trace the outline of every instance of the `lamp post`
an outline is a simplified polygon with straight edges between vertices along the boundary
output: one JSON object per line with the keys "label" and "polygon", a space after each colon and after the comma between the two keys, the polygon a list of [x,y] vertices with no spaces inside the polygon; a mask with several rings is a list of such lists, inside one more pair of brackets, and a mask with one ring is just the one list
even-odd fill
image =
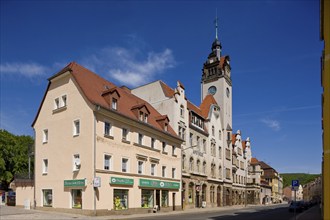
{"label": "lamp post", "polygon": [[247,165],[245,171],[245,178],[246,176],[245,185],[245,207],[247,207],[247,189],[248,175],[249,164],[247,161]]}

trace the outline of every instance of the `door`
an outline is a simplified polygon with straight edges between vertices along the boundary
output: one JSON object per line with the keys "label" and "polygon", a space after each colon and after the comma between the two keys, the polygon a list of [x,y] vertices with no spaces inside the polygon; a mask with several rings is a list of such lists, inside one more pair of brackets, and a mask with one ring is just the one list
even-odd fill
{"label": "door", "polygon": [[160,190],[156,190],[156,206],[157,204],[159,211],[161,207],[160,204]]}
{"label": "door", "polygon": [[175,205],[176,207],[175,200],[176,193],[172,193],[172,201],[173,207],[173,211],[175,211]]}

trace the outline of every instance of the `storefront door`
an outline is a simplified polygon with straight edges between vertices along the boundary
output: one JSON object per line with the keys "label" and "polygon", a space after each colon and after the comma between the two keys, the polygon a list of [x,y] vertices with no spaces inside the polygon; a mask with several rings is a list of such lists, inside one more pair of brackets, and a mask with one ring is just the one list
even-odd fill
{"label": "storefront door", "polygon": [[175,205],[175,199],[176,193],[172,193],[172,201],[173,207],[173,211],[175,211],[175,207],[176,203]]}
{"label": "storefront door", "polygon": [[157,204],[159,211],[161,207],[160,202],[160,190],[156,190],[156,206]]}

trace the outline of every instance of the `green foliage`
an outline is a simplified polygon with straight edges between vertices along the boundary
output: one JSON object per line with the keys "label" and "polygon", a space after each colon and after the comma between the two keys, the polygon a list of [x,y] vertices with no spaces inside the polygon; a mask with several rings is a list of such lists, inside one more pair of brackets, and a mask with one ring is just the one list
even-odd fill
{"label": "green foliage", "polygon": [[[24,173],[28,173],[28,160],[29,150],[33,145],[34,141],[32,137],[23,135],[19,136],[14,135],[5,130],[0,130],[0,181],[3,188],[7,189],[10,183],[13,179],[15,174]],[[31,166],[33,168],[33,162]]]}
{"label": "green foliage", "polygon": [[299,180],[300,185],[304,185],[312,181],[316,178],[320,176],[322,174],[315,174],[297,173],[284,173],[279,175],[282,177],[283,177],[283,187],[291,186],[292,180]]}

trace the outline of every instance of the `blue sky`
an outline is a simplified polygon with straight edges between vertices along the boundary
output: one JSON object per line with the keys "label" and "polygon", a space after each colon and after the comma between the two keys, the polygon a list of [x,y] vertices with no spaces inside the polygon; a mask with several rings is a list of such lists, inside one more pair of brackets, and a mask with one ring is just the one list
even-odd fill
{"label": "blue sky", "polygon": [[321,173],[322,142],[321,137],[321,105],[320,58],[323,44],[319,39],[319,1],[314,0],[304,1],[166,1],[11,1],[1,0],[1,37],[0,41],[1,61],[1,84],[0,127],[13,133],[33,135],[31,124],[34,118],[48,83],[47,79],[70,62],[75,61],[118,85],[126,85],[131,88],[160,79],[173,88],[179,79],[185,87],[188,99],[197,105],[200,105],[200,83],[203,64],[211,50],[211,45],[215,37],[214,21],[217,9],[219,21],[219,36],[222,46],[222,54],[231,56],[233,91],[233,131],[240,129],[244,139],[250,136],[253,156],[266,162],[280,172],[298,172]]}

